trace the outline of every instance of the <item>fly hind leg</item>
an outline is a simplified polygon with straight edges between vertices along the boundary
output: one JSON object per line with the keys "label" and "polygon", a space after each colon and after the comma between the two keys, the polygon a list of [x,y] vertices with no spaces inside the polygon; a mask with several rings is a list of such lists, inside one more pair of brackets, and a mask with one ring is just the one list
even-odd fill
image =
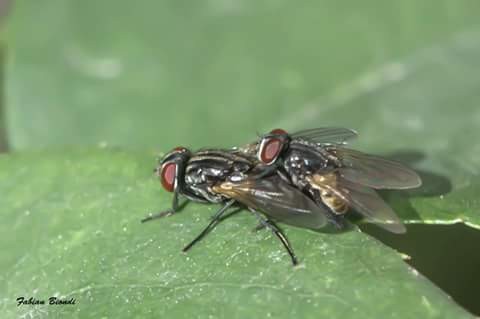
{"label": "fly hind leg", "polygon": [[209,224],[203,229],[201,233],[182,249],[183,252],[186,252],[195,244],[208,234],[216,225],[218,223],[222,220],[222,217],[225,213],[235,202],[235,200],[230,200],[229,202],[225,203],[223,207],[220,208],[217,212],[212,218]]}
{"label": "fly hind leg", "polygon": [[271,230],[277,237],[281,242],[287,251],[291,258],[292,263],[294,266],[298,264],[298,261],[293,249],[285,236],[279,228],[270,220],[266,218],[258,212],[255,210],[251,209],[252,212],[256,215],[259,220],[260,224],[255,228],[258,229],[261,224],[262,228],[267,228]]}

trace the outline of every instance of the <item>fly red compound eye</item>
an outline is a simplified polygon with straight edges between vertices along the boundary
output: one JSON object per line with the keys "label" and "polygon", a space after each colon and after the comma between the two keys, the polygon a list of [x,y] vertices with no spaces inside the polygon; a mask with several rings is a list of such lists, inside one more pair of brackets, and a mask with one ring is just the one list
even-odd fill
{"label": "fly red compound eye", "polygon": [[265,164],[270,164],[275,161],[282,149],[282,142],[280,139],[276,138],[269,138],[271,139],[267,139],[264,143],[263,142],[259,151],[259,160]]}
{"label": "fly red compound eye", "polygon": [[176,169],[177,165],[174,163],[166,163],[162,168],[160,176],[162,185],[164,189],[170,192],[173,192],[174,190],[176,175]]}
{"label": "fly red compound eye", "polygon": [[288,134],[285,130],[281,129],[275,129],[271,131],[270,134],[275,135],[286,135]]}

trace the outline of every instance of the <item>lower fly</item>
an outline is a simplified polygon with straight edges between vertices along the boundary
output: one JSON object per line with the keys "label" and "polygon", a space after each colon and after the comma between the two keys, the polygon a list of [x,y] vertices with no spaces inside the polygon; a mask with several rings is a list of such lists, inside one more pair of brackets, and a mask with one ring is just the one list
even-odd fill
{"label": "lower fly", "polygon": [[172,207],[165,211],[146,217],[142,222],[150,221],[154,219],[172,215],[180,211],[179,199],[180,195],[188,200],[203,202],[219,203],[223,206],[215,213],[210,222],[197,237],[184,247],[182,251],[187,251],[207,234],[225,217],[228,210],[235,206],[244,206],[259,220],[258,228],[268,228],[278,238],[287,251],[294,265],[299,263],[289,242],[275,222],[279,221],[297,226],[318,229],[326,225],[325,211],[303,193],[263,166],[255,165],[249,158],[234,151],[216,150],[204,150],[194,153],[184,148],[179,147],[167,154],[162,160],[156,171],[165,190],[173,193]]}

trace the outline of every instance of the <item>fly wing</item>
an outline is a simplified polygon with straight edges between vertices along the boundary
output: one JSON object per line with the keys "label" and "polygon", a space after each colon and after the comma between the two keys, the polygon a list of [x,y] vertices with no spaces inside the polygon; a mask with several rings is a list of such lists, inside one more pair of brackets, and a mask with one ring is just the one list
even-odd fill
{"label": "fly wing", "polygon": [[355,210],[366,218],[370,222],[374,223],[383,228],[393,233],[405,233],[406,229],[402,222],[395,213],[376,192],[376,191],[363,185],[356,184],[341,178],[337,178],[335,187],[328,187],[327,189],[346,202]]}
{"label": "fly wing", "polygon": [[309,198],[300,191],[287,183],[276,174],[267,178],[257,179],[248,179],[238,182],[224,182],[213,187],[214,191],[234,199],[247,206],[261,211],[274,220],[280,221],[288,224],[304,228],[317,229],[321,228],[327,224],[326,211],[321,207],[317,205]]}
{"label": "fly wing", "polygon": [[338,170],[341,176],[345,179],[355,183],[360,184],[376,189],[406,189],[418,187],[422,184],[421,179],[417,173],[400,163],[375,156],[344,148],[336,148],[335,153],[344,166]]}
{"label": "fly wing", "polygon": [[302,139],[316,143],[321,144],[344,144],[348,140],[357,137],[357,132],[353,130],[344,128],[336,127],[327,127],[323,128],[319,128],[304,130],[291,134],[292,139]]}

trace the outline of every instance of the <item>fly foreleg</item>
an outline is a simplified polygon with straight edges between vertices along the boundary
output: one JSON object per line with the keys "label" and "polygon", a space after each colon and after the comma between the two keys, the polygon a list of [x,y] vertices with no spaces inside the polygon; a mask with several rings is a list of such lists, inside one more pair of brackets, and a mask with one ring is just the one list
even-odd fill
{"label": "fly foreleg", "polygon": [[[150,214],[140,221],[143,222],[141,223],[147,222],[152,220],[170,216],[172,215],[180,210],[180,206],[178,203],[178,194],[179,193],[175,192],[173,198],[172,204],[172,208],[155,214]],[[182,207],[184,206],[183,204]]]}

